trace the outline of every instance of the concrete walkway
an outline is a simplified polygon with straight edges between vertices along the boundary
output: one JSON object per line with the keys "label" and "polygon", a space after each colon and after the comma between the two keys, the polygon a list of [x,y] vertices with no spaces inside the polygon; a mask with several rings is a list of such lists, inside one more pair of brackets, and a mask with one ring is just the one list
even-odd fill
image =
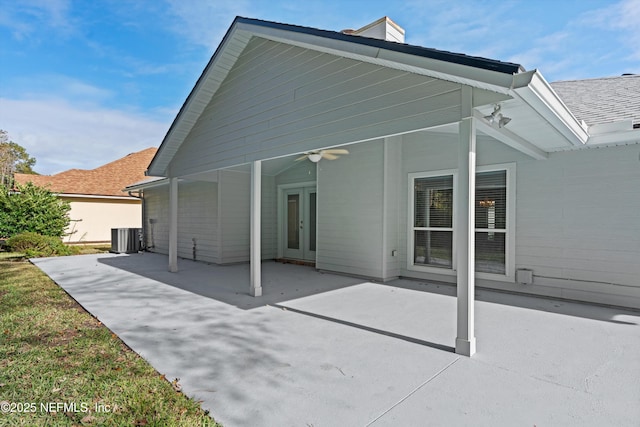
{"label": "concrete walkway", "polygon": [[455,301],[453,287],[407,281],[379,284],[336,275],[318,273],[313,268],[269,262],[263,264],[264,297],[248,297],[248,265],[222,267],[180,260],[178,273],[167,273],[167,257],[147,253],[132,255],[94,255],[40,259],[32,261],[168,379],[179,378],[185,393],[200,401],[225,426],[517,426],[640,426],[640,312],[489,292],[479,290],[476,305],[476,333],[479,352],[472,358],[460,357],[450,351],[455,339]]}

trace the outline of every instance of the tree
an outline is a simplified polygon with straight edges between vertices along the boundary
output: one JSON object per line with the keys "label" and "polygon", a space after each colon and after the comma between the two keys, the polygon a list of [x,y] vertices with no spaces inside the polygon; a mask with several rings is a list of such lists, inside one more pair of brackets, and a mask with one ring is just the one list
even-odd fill
{"label": "tree", "polygon": [[7,132],[0,129],[0,185],[10,189],[13,184],[13,179],[14,173],[26,173],[35,174],[33,167],[36,162],[36,158],[30,157],[25,148],[10,140]]}
{"label": "tree", "polygon": [[0,189],[0,237],[10,237],[23,232],[33,232],[47,236],[62,237],[70,221],[68,214],[70,207],[69,202],[60,200],[52,192],[47,189],[29,183],[23,186],[18,186],[17,191],[13,192],[6,189]]}

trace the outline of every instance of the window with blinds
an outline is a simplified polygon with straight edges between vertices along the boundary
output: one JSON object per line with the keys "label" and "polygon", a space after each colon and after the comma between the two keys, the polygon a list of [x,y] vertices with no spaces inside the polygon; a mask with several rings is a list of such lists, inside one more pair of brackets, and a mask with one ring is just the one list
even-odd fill
{"label": "window with blinds", "polygon": [[[412,174],[413,192],[413,214],[412,227],[413,253],[413,266],[437,267],[452,269],[454,264],[453,241],[454,230],[453,226],[454,178],[455,172],[436,176],[417,174]],[[506,275],[507,225],[508,218],[507,205],[507,169],[476,173],[475,218],[475,236],[476,272]]]}
{"label": "window with blinds", "polygon": [[504,169],[497,171],[476,173],[475,220],[475,261],[475,271],[498,274],[505,274],[506,268],[506,256],[507,210],[507,173]]}
{"label": "window with blinds", "polygon": [[448,268],[452,268],[453,262],[453,175],[435,177],[415,178],[414,183],[414,198],[415,202],[414,209],[414,264]]}

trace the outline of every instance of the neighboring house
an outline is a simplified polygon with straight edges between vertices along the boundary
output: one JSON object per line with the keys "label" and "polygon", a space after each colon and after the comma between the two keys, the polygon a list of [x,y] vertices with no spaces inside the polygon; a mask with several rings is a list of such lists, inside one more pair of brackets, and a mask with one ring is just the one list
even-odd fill
{"label": "neighboring house", "polygon": [[140,198],[129,195],[122,191],[126,186],[141,180],[147,167],[157,150],[156,148],[148,148],[91,170],[73,169],[49,176],[24,174],[15,174],[15,182],[22,185],[31,182],[35,185],[48,188],[62,199],[70,202],[71,209],[69,213],[71,222],[67,231],[69,235],[64,238],[65,242],[76,243],[102,243],[111,241],[111,228],[141,228],[142,203]]}
{"label": "neighboring house", "polygon": [[[405,277],[458,284],[458,332],[456,352],[474,354],[473,300],[475,286],[629,307],[640,308],[640,75],[549,84],[537,70],[526,71],[520,65],[403,44],[404,31],[386,17],[358,31],[337,32],[237,17],[175,119],[149,167],[148,174],[167,178],[129,187],[143,192],[146,203],[145,227],[148,245],[157,252],[169,254],[169,270],[177,272],[177,256],[223,264],[251,261],[250,293],[261,296],[260,259],[288,258],[313,262],[317,269],[383,280]],[[336,159],[298,158],[325,149],[348,149]]]}

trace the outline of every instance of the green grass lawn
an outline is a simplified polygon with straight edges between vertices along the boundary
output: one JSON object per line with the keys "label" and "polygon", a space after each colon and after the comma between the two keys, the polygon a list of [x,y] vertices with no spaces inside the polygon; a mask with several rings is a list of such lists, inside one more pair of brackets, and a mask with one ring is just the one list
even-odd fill
{"label": "green grass lawn", "polygon": [[0,426],[210,426],[217,425],[197,403],[179,392],[179,382],[172,378],[166,378],[153,369],[145,360],[131,350],[113,333],[88,313],[36,267],[29,263],[0,259],[0,411]]}
{"label": "green grass lawn", "polygon": [[10,252],[0,251],[0,261],[4,261],[21,260],[26,256],[22,253],[14,252]]}

